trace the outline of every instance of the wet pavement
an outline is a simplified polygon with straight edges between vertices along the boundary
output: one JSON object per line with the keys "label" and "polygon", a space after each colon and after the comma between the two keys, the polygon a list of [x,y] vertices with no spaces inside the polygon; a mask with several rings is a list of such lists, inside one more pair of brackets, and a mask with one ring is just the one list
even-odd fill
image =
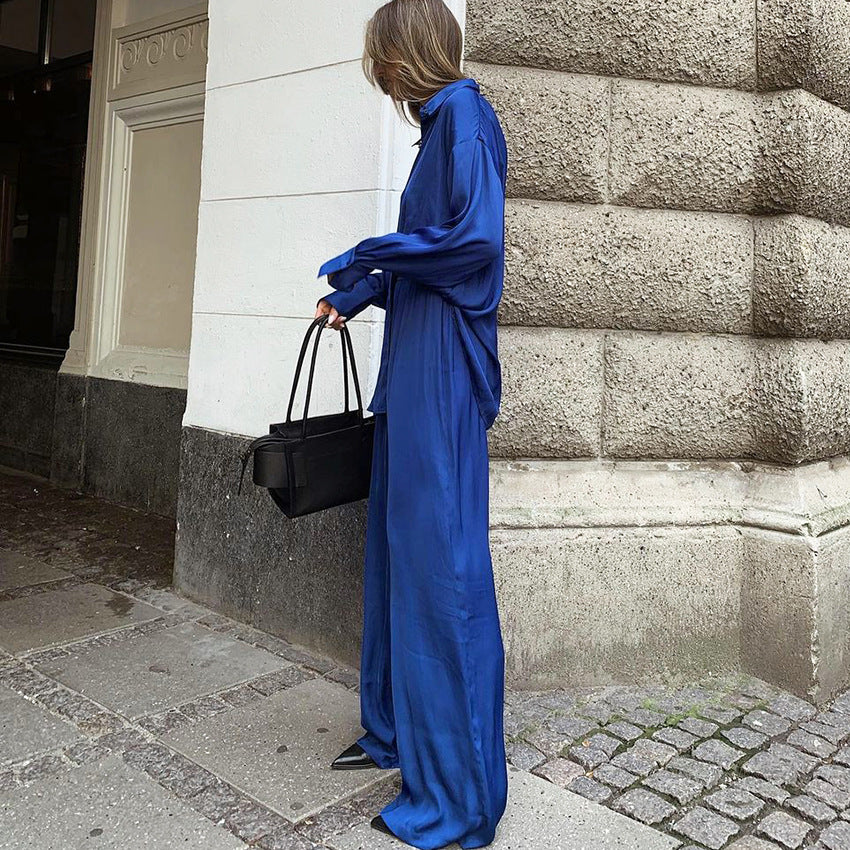
{"label": "wet pavement", "polygon": [[[169,588],[175,523],[55,487],[30,476],[0,472],[0,848],[231,848],[251,846],[273,850],[388,848],[404,846],[370,828],[369,820],[401,788],[398,770],[330,771],[329,761],[359,735],[358,671],[196,605]],[[678,688],[621,686],[507,693],[505,718],[510,780],[508,807],[493,844],[496,850],[697,848],[850,850],[850,692],[820,708],[751,677],[732,673]]]}

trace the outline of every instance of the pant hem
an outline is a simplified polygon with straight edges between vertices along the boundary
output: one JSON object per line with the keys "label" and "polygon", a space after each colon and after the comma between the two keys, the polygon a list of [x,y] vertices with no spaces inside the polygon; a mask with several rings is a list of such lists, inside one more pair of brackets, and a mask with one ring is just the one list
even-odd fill
{"label": "pant hem", "polygon": [[375,762],[380,769],[392,769],[399,768],[399,764],[398,757],[392,758],[388,758],[382,753],[375,751],[372,747],[367,735],[363,735],[357,742],[361,747]]}

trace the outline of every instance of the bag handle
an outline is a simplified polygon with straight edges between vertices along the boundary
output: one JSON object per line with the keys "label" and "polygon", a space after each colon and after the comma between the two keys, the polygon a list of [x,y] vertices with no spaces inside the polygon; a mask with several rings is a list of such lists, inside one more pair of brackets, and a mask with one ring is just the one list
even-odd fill
{"label": "bag handle", "polygon": [[[291,422],[291,414],[298,383],[303,360],[310,337],[314,328],[327,320],[327,313],[315,318],[308,329],[302,342],[297,362],[287,411],[286,422]],[[345,403],[345,412],[347,412],[349,403],[348,380],[348,376],[346,366],[346,346],[342,345]]]}
{"label": "bag handle", "polygon": [[[311,399],[316,360],[321,332],[327,326],[327,313],[319,318],[318,330],[315,339],[311,362],[302,421],[302,439],[306,438],[306,433],[309,405]],[[347,327],[343,325],[341,329],[343,336],[343,366],[345,370],[345,350],[347,346],[350,355],[352,374],[358,403],[357,412],[362,425],[363,419],[363,409],[360,388],[357,373],[352,341]],[[345,382],[347,388],[347,368],[344,373]],[[345,412],[348,412],[347,391]],[[288,412],[287,421],[290,421]]]}
{"label": "bag handle", "polygon": [[[302,421],[302,440],[306,437],[307,421],[320,336],[328,320],[328,315],[324,314],[313,320],[304,337],[296,366],[287,412],[286,423],[292,423],[291,415],[305,353],[311,335],[314,328],[318,328],[313,347]],[[345,393],[345,412],[349,411],[348,374],[346,356],[346,347],[348,350],[353,380],[358,404],[357,410],[361,425],[363,420],[363,406],[352,341],[347,326],[343,325],[341,329],[343,337],[343,362]]]}

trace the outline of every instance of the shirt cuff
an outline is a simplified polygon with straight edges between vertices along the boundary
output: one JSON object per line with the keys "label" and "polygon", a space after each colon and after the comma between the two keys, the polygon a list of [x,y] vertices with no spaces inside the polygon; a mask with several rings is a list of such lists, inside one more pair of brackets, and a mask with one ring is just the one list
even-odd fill
{"label": "shirt cuff", "polygon": [[350,265],[354,259],[355,249],[353,248],[323,263],[319,269],[317,277],[319,278],[338,271]]}
{"label": "shirt cuff", "polygon": [[329,280],[330,285],[335,289],[342,291],[350,291],[358,281],[367,275],[372,269],[369,265],[355,259],[356,246],[347,251],[325,262],[319,269],[318,278],[333,272],[333,278]]}
{"label": "shirt cuff", "polygon": [[356,287],[349,291],[332,291],[318,300],[324,300],[331,304],[337,311],[341,315],[352,318],[368,306],[365,302],[361,292],[357,292]]}

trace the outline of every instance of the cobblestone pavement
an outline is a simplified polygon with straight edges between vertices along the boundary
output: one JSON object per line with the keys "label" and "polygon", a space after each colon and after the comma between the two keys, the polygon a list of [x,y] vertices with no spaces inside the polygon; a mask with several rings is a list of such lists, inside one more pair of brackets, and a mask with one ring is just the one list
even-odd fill
{"label": "cobblestone pavement", "polygon": [[[28,477],[0,473],[0,647],[0,818],[0,847],[65,847],[51,842],[21,844],[7,829],[49,829],[46,799],[56,808],[66,796],[68,809],[53,812],[66,825],[82,809],[73,796],[76,776],[103,788],[104,799],[119,800],[121,790],[142,776],[150,810],[171,818],[150,827],[149,847],[172,847],[164,835],[182,836],[180,846],[280,849],[385,847],[375,832],[375,843],[345,843],[401,788],[398,771],[324,771],[314,787],[295,761],[279,774],[268,759],[303,758],[298,742],[308,726],[323,764],[350,741],[350,715],[356,714],[358,671],[200,607],[168,589],[174,523],[55,488]],[[605,687],[506,693],[505,729],[511,770],[563,795],[555,802],[593,801],[587,811],[608,812],[613,826],[630,823],[635,844],[591,843],[580,847],[648,847],[850,850],[850,691],[820,708],[752,677],[729,673],[683,687]],[[94,840],[116,825],[105,815],[79,825]],[[267,731],[283,717],[302,718],[300,727]],[[526,847],[566,847],[541,835]]]}
{"label": "cobblestone pavement", "polygon": [[505,720],[510,762],[561,786],[684,840],[687,848],[766,850],[777,848],[817,848],[821,850],[850,850],[850,690],[820,708],[747,675],[716,676],[681,689],[609,687],[582,691],[515,692],[508,694]]}

